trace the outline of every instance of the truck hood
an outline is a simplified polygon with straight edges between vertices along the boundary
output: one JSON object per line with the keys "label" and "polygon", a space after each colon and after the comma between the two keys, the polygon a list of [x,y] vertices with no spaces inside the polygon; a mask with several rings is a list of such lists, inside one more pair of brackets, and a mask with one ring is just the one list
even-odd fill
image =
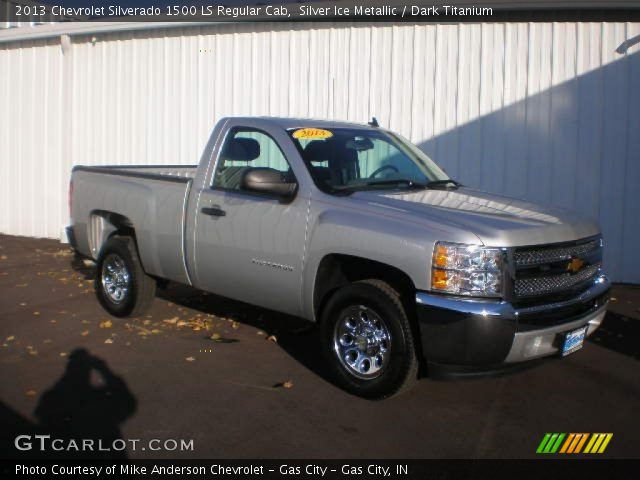
{"label": "truck hood", "polygon": [[406,192],[371,191],[354,193],[351,198],[357,202],[363,202],[377,209],[387,209],[390,213],[410,215],[422,223],[443,225],[474,233],[484,245],[505,247],[543,244],[570,241],[599,234],[599,228],[594,222],[572,211],[562,208],[540,205],[521,200],[480,191],[465,187],[461,187],[455,190],[426,190]]}

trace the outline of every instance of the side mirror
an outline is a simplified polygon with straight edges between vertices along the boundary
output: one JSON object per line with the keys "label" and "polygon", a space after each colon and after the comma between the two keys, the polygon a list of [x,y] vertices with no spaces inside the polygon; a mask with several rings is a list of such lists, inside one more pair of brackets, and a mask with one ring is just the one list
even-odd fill
{"label": "side mirror", "polygon": [[241,189],[259,193],[268,194],[284,198],[292,197],[298,184],[294,182],[290,182],[282,172],[266,167],[256,167],[250,169],[242,176]]}

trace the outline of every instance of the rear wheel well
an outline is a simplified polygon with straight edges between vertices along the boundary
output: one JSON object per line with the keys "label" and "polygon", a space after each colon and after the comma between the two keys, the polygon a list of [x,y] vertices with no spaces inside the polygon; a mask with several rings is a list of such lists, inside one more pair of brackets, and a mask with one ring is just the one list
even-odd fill
{"label": "rear wheel well", "polygon": [[135,234],[135,230],[131,221],[126,216],[111,212],[98,210],[91,213],[89,224],[89,245],[92,257],[97,259],[101,249],[108,239],[115,235],[127,236],[133,238],[137,249],[137,242]]}
{"label": "rear wheel well", "polygon": [[413,297],[415,293],[415,285],[408,275],[401,270],[388,264],[360,257],[341,254],[330,254],[323,258],[318,268],[315,281],[313,300],[315,319],[320,318],[323,309],[332,293],[345,285],[362,280],[373,279],[382,280],[394,289],[398,294],[408,315],[412,316],[413,308]]}

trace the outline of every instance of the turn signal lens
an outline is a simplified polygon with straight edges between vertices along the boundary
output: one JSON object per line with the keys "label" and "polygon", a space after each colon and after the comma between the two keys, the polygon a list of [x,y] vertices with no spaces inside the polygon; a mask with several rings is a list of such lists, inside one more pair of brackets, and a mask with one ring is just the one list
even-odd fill
{"label": "turn signal lens", "polygon": [[445,270],[434,269],[432,279],[432,284],[434,288],[446,290],[447,286],[448,278],[447,271]]}
{"label": "turn signal lens", "polygon": [[447,249],[444,245],[440,244],[436,244],[434,258],[434,265],[438,267],[446,267],[448,258],[447,253],[448,253]]}

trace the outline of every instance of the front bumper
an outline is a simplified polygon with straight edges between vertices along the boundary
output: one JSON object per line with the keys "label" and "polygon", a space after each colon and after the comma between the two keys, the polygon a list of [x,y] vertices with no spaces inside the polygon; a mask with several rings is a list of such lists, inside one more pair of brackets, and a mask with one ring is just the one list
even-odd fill
{"label": "front bumper", "polygon": [[423,353],[430,362],[449,365],[494,367],[522,362],[556,354],[560,351],[565,333],[588,324],[587,335],[591,335],[601,324],[605,314],[611,285],[606,276],[598,276],[592,285],[575,298],[550,304],[519,308],[508,302],[445,296],[423,292],[416,293],[417,312]]}

